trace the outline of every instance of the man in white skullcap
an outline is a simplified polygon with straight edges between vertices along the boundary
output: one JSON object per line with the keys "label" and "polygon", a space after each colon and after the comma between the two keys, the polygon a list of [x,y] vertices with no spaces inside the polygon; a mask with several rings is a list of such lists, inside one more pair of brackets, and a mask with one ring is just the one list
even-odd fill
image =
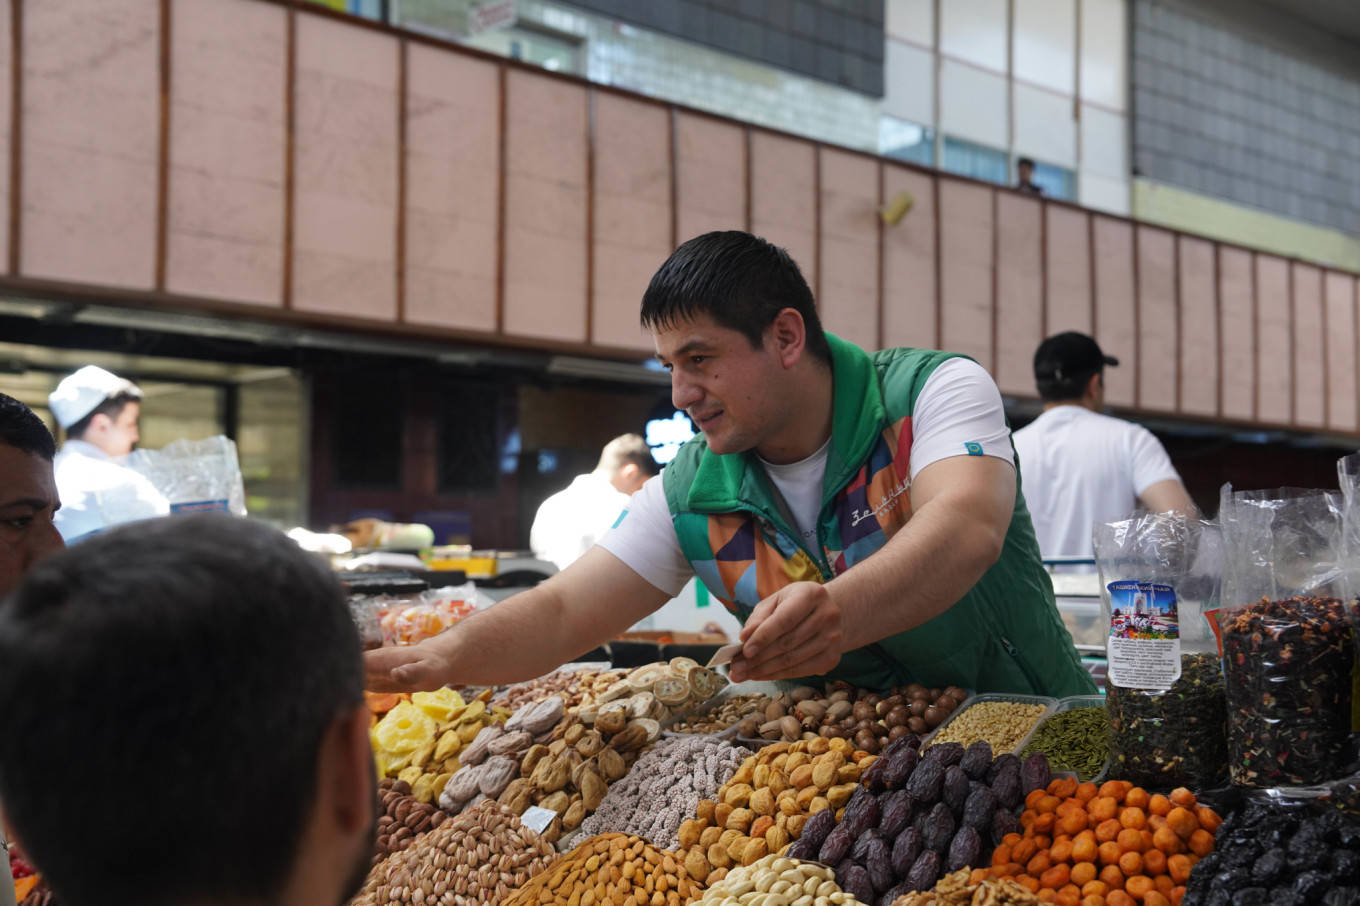
{"label": "man in white skullcap", "polygon": [[66,377],[49,396],[49,407],[68,438],[54,460],[56,480],[62,505],[55,518],[57,528],[68,543],[115,524],[169,514],[169,503],[147,478],[121,463],[138,442],[141,390],[133,383],[91,364]]}

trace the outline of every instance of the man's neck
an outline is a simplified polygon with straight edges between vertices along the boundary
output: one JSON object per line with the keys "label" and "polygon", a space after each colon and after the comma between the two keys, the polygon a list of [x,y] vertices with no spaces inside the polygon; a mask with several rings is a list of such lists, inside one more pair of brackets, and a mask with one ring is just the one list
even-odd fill
{"label": "man's neck", "polygon": [[1043,412],[1047,412],[1060,407],[1067,406],[1073,406],[1091,411],[1097,411],[1095,407],[1082,400],[1063,400],[1059,401],[1050,401],[1043,404]]}
{"label": "man's neck", "polygon": [[786,428],[756,448],[756,454],[767,462],[775,464],[788,464],[802,461],[817,452],[831,436],[833,421],[834,384],[831,368],[818,363],[807,376],[800,389],[790,398],[796,400]]}

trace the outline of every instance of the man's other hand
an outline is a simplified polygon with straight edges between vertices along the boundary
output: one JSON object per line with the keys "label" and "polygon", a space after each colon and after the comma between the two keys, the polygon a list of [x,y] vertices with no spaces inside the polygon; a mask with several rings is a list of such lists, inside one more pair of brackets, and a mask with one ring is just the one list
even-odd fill
{"label": "man's other hand", "polygon": [[760,602],[747,621],[739,638],[744,644],[742,652],[735,657],[730,668],[732,682],[782,679],[829,673],[839,663],[842,654],[843,634],[841,610],[826,587],[812,582],[799,582],[788,585]]}
{"label": "man's other hand", "polygon": [[365,689],[375,692],[407,692],[435,690],[450,681],[451,666],[447,657],[432,645],[422,643],[407,647],[385,647],[367,651],[364,656]]}

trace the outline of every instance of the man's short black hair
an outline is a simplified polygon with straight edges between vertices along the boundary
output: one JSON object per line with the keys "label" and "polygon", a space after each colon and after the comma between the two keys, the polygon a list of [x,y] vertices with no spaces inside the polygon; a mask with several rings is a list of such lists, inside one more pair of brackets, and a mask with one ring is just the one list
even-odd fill
{"label": "man's short black hair", "polygon": [[163,518],[120,527],[40,562],[0,608],[0,701],[5,702],[5,730],[0,735],[0,799],[20,841],[66,906],[152,906],[217,900],[270,901],[289,877],[315,799],[318,752],[323,735],[336,719],[363,701],[360,643],[339,585],[322,564],[272,527],[219,514]]}
{"label": "man's short black hair", "polygon": [[643,328],[669,328],[700,315],[707,315],[721,326],[740,331],[755,349],[761,346],[763,334],[781,310],[791,307],[800,313],[805,325],[807,350],[820,361],[830,364],[830,351],[810,289],[799,268],[786,251],[761,238],[742,231],[714,231],[692,238],[677,248],[654,275],[642,299],[641,316]]}
{"label": "man's short black hair", "polygon": [[0,442],[16,448],[29,454],[38,456],[50,462],[55,456],[55,442],[47,427],[27,405],[8,395],[0,393]]}
{"label": "man's short black hair", "polygon": [[1046,402],[1058,402],[1082,399],[1092,376],[1103,373],[1105,366],[1117,366],[1120,360],[1105,353],[1093,337],[1074,331],[1066,331],[1045,339],[1036,350],[1033,361],[1036,386],[1042,400]]}
{"label": "man's short black hair", "polygon": [[1032,158],[1026,157],[1020,157],[1017,162],[1017,167],[1023,167],[1027,166],[1032,169],[1036,166],[1035,162]]}
{"label": "man's short black hair", "polygon": [[94,417],[101,414],[116,420],[128,403],[136,402],[140,403],[142,396],[127,392],[121,392],[107,398],[81,419],[67,428],[67,436],[76,439],[82,439],[89,427]]}

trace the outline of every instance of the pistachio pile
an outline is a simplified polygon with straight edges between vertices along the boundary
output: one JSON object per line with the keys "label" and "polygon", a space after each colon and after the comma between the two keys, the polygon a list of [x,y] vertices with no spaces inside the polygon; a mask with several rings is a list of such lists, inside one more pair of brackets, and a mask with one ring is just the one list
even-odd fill
{"label": "pistachio pile", "polygon": [[967,697],[967,692],[957,687],[928,689],[920,684],[894,687],[886,692],[858,690],[842,682],[833,682],[822,691],[810,686],[801,686],[777,696],[766,705],[761,716],[746,716],[738,725],[737,738],[793,741],[818,737],[850,739],[856,749],[876,754],[892,740],[911,733],[923,735],[942,723]]}

